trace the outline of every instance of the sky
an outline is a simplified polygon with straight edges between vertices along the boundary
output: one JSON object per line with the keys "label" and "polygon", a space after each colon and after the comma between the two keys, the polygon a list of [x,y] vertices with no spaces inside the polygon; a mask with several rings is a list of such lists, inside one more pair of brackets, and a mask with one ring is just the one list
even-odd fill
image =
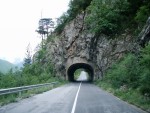
{"label": "sky", "polygon": [[0,59],[3,59],[8,61],[12,63],[18,63],[24,59],[25,57],[26,52],[28,44],[30,43],[31,50],[33,55],[36,47],[41,41],[40,35],[36,32],[35,32],[38,27],[38,22],[42,14],[42,18],[54,18],[52,19],[58,18],[65,12],[67,11],[69,2],[71,0],[0,0]]}

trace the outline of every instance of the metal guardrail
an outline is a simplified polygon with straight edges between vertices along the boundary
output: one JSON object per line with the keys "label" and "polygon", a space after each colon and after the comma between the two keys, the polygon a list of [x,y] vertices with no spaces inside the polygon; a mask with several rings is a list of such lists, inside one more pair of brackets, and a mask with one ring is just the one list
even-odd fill
{"label": "metal guardrail", "polygon": [[27,90],[31,90],[32,89],[46,86],[50,85],[54,85],[58,83],[59,82],[53,82],[49,83],[39,84],[26,86],[18,87],[10,88],[4,89],[0,89],[0,95],[10,94],[20,92]]}

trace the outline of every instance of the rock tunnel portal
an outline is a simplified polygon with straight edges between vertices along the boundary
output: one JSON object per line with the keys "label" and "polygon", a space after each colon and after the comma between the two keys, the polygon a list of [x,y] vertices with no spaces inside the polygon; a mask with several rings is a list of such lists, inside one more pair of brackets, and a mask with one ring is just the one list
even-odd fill
{"label": "rock tunnel portal", "polygon": [[90,82],[92,82],[94,78],[94,71],[93,67],[89,64],[85,63],[74,63],[76,64],[72,64],[71,67],[70,65],[67,71],[68,80],[71,81],[75,81],[74,76],[74,74],[76,70],[81,68],[85,70],[88,74],[89,75],[88,80]]}

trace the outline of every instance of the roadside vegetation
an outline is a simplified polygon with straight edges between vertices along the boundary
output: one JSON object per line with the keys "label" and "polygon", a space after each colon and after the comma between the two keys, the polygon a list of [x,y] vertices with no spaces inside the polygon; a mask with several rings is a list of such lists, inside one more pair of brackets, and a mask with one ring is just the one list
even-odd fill
{"label": "roadside vegetation", "polygon": [[6,104],[14,102],[17,102],[25,98],[28,98],[35,95],[36,94],[43,93],[44,92],[52,89],[59,86],[60,85],[62,84],[58,84],[52,87],[52,85],[47,86],[40,88],[29,90],[16,93],[11,94],[3,95],[0,96],[0,106],[6,105]]}
{"label": "roadside vegetation", "polygon": [[114,95],[118,96],[122,99],[128,102],[136,105],[150,112],[150,45],[149,43],[146,47],[141,50],[141,54],[138,56],[135,55],[130,53],[131,54],[127,54],[126,56],[116,63],[106,71],[104,78],[101,80],[96,81],[96,84],[101,87],[114,94]]}
{"label": "roadside vegetation", "polygon": [[[57,76],[56,75],[54,68],[54,67],[50,61],[47,61],[46,65],[45,62],[45,57],[46,53],[45,49],[46,49],[44,46],[39,48],[39,49],[34,57],[32,58],[30,50],[30,48],[28,45],[27,49],[26,56],[24,59],[24,66],[20,69],[16,71],[13,71],[11,68],[9,72],[5,73],[5,74],[0,72],[0,89],[25,86],[37,84],[48,83],[57,81],[60,83],[56,86],[60,85],[59,86],[65,83],[65,81],[64,81]],[[13,94],[4,95],[0,96],[0,106],[8,103],[17,101],[21,99],[29,97],[35,94],[39,93],[52,89],[52,87],[51,86],[47,86],[49,87],[40,88],[22,92],[21,95],[17,93]]]}
{"label": "roadside vegetation", "polygon": [[32,60],[29,48],[27,49],[26,58],[24,60],[24,67],[19,70],[18,70],[14,72],[11,70],[7,73],[6,74],[0,73],[0,88],[4,88],[17,87],[27,85],[38,84],[42,83],[55,81],[59,79],[55,75],[55,73],[52,65],[51,62],[47,62],[47,65],[44,65],[44,60],[43,62],[45,55],[45,50],[43,49],[41,49],[37,52],[36,61],[32,61]]}

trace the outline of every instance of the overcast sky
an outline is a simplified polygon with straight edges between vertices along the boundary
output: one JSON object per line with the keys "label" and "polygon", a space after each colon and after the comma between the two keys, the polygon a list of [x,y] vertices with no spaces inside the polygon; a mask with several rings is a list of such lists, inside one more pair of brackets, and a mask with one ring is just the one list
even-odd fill
{"label": "overcast sky", "polygon": [[69,2],[71,0],[0,0],[0,59],[4,59],[13,63],[15,62],[19,62],[24,59],[26,51],[26,49],[29,43],[30,43],[33,53],[36,46],[41,42],[41,38],[40,37],[35,31],[36,30],[38,26],[38,22],[41,17],[41,11],[42,13],[42,17],[45,18],[56,18],[60,17],[63,13],[67,11]]}

